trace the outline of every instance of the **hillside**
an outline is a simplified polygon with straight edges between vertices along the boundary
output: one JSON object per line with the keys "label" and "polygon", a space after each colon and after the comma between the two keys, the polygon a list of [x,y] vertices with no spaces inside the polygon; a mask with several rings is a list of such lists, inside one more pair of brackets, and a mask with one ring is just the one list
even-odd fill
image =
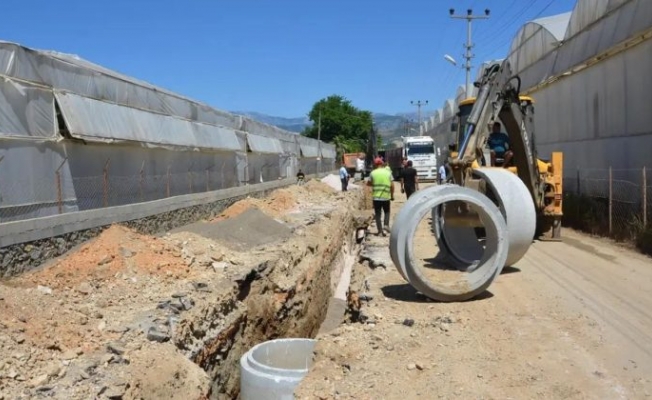
{"label": "hillside", "polygon": [[[379,113],[373,113],[374,123],[382,137],[388,139],[398,137],[405,134],[405,125],[406,121],[410,120],[413,128],[417,129],[416,122],[418,118],[417,113],[414,112],[410,113],[398,113],[394,115]],[[258,121],[272,125],[293,132],[299,133],[303,131],[305,127],[310,126],[312,122],[306,117],[299,117],[289,118],[274,116],[256,112],[248,111],[233,111],[233,113],[246,116]],[[422,111],[422,119],[428,118],[433,112]]]}

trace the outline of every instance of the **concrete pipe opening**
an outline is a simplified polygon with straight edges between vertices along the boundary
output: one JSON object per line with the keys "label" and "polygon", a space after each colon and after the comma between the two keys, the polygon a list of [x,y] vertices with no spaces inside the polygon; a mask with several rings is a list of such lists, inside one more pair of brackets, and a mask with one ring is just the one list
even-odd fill
{"label": "concrete pipe opening", "polygon": [[[428,188],[419,192],[408,201],[397,215],[390,237],[390,253],[400,274],[416,289],[430,298],[440,301],[463,301],[475,297],[486,290],[501,271],[508,254],[507,229],[505,221],[498,208],[488,197],[474,190],[454,185],[443,185]],[[429,223],[440,224],[433,229],[455,232],[448,247],[438,247],[432,237],[433,228]],[[473,228],[484,228],[487,237],[479,239],[473,232]],[[470,233],[463,229],[471,229]]]}
{"label": "concrete pipe opening", "polygon": [[[474,171],[474,177],[485,181],[487,195],[500,210],[507,225],[508,255],[504,265],[510,266],[515,264],[525,255],[531,244],[535,233],[536,225],[536,212],[530,192],[518,176],[504,169],[490,168],[479,168]],[[459,269],[463,269],[470,259],[476,258],[482,251],[480,244],[485,233],[470,221],[460,221],[463,223],[444,223],[446,216],[441,206],[432,210],[433,230],[438,245],[446,255],[451,263],[455,264]]]}
{"label": "concrete pipe opening", "polygon": [[315,339],[295,338],[273,340],[261,343],[253,347],[241,357],[240,362],[241,375],[240,380],[240,399],[245,400],[267,399],[271,400],[292,399],[295,388],[307,373],[312,363],[314,347],[316,343]]}

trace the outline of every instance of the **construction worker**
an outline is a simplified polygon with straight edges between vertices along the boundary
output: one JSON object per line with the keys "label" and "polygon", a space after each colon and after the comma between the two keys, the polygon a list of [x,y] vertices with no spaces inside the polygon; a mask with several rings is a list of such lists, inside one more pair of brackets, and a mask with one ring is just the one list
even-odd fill
{"label": "construction worker", "polygon": [[413,168],[413,164],[412,160],[408,160],[401,174],[401,193],[405,193],[408,199],[419,187],[419,183],[417,169]]}
{"label": "construction worker", "polygon": [[[386,236],[385,231],[389,232],[390,210],[390,202],[394,200],[394,188],[391,171],[383,167],[384,161],[377,157],[374,161],[374,169],[371,173],[367,185],[372,187],[372,192],[375,220],[378,231],[377,235]],[[381,223],[381,210],[384,214],[384,227]]]}

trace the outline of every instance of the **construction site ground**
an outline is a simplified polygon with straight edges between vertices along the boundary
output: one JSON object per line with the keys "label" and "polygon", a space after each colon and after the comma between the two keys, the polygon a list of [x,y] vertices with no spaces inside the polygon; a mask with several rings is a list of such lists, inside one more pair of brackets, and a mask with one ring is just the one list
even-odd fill
{"label": "construction site ground", "polygon": [[[485,294],[475,300],[461,303],[437,303],[423,297],[402,279],[389,260],[388,237],[369,237],[371,261],[358,265],[351,288],[358,293],[349,303],[359,303],[363,322],[345,324],[332,332],[320,335],[313,367],[296,392],[298,398],[308,399],[646,399],[652,394],[652,264],[650,259],[611,242],[563,229],[563,242],[535,242],[523,259],[514,266],[506,268]],[[417,241],[415,253],[419,253],[419,246],[435,247],[436,243],[425,224],[421,224],[416,234],[430,239]],[[397,193],[392,217],[405,201],[405,196]]]}
{"label": "construction site ground", "polygon": [[[362,261],[353,267],[348,296],[348,309],[339,326],[330,314],[328,328],[317,335],[343,271],[340,254],[357,250],[351,242],[363,191],[354,187],[347,193],[339,192],[337,176],[331,176],[329,185],[316,181],[275,191],[264,199],[243,199],[217,216],[158,236],[143,235],[123,226],[112,226],[97,237],[38,269],[0,283],[0,400],[42,398],[73,399],[237,399],[239,356],[257,343],[276,337],[318,337],[314,365],[296,391],[297,399],[533,399],[646,399],[652,392],[652,265],[650,259],[605,240],[563,229],[564,242],[536,242],[518,264],[505,270],[482,297],[464,303],[437,303],[423,297],[401,278],[389,260],[388,237],[376,237],[373,225],[362,249]],[[405,201],[405,195],[397,193],[392,217]],[[420,240],[423,252],[436,241]],[[429,238],[426,226],[417,233]]]}

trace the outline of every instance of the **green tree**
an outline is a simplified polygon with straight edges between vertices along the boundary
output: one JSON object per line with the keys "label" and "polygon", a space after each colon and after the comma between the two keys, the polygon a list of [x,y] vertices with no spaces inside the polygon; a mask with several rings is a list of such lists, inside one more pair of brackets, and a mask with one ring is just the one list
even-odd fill
{"label": "green tree", "polygon": [[[313,122],[312,126],[306,128],[302,134],[315,139],[319,137],[325,142],[331,143],[335,144],[339,151],[343,153],[365,151],[368,137],[373,125],[372,113],[369,111],[361,110],[353,106],[350,101],[342,96],[336,95],[332,95],[316,102],[308,114],[309,119]],[[319,136],[320,114],[321,116],[321,133]]]}

